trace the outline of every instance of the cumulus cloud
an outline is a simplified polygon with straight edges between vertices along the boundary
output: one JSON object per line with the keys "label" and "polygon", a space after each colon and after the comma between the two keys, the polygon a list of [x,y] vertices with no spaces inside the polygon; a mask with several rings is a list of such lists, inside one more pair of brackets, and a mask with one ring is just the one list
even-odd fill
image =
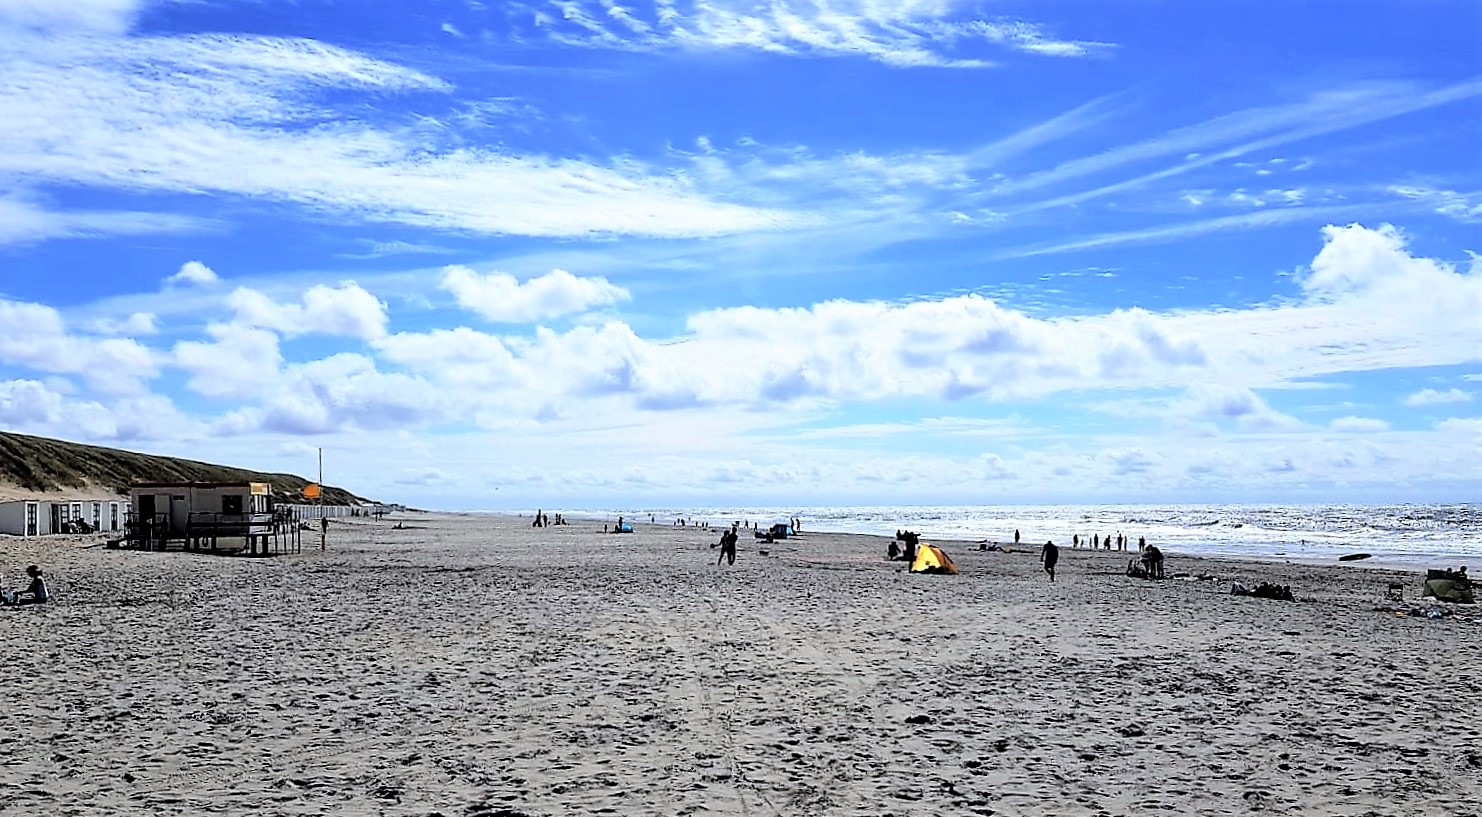
{"label": "cumulus cloud", "polygon": [[259,420],[258,429],[297,434],[317,434],[352,429],[377,430],[418,426],[442,418],[437,392],[423,380],[403,374],[379,372],[369,358],[354,354],[339,354],[325,359],[288,367],[281,380],[280,389],[265,401]]}
{"label": "cumulus cloud", "polygon": [[374,345],[383,358],[415,371],[426,372],[447,384],[468,387],[504,387],[521,388],[528,385],[526,370],[504,342],[494,336],[463,327],[452,330],[435,330],[424,333],[399,333],[377,340]]}
{"label": "cumulus cloud", "polygon": [[[1327,230],[1311,301],[1273,307],[1159,314],[1139,309],[1055,319],[1035,318],[977,294],[905,303],[834,301],[789,308],[732,307],[694,313],[680,337],[644,337],[620,321],[504,338],[470,329],[396,333],[374,343],[381,358],[438,383],[482,395],[518,391],[517,404],[567,414],[576,399],[622,397],[634,406],[664,410],[733,404],[798,408],[903,397],[1010,400],[1105,388],[1174,388],[1187,390],[1168,407],[1174,418],[1250,432],[1302,428],[1300,421],[1271,407],[1257,390],[1336,373],[1469,362],[1482,346],[1482,327],[1463,306],[1482,293],[1482,278],[1406,252],[1396,231],[1355,227]],[[469,307],[489,309],[493,318],[552,314],[592,303],[610,284],[582,290],[574,277],[546,276],[566,306],[548,308],[528,299],[542,287],[454,267],[443,283]]]}
{"label": "cumulus cloud", "polygon": [[1200,384],[1190,388],[1182,399],[1174,402],[1170,408],[1174,417],[1219,423],[1226,420],[1242,431],[1271,431],[1294,430],[1301,427],[1300,421],[1274,409],[1262,398],[1249,388],[1228,386],[1220,384]]}
{"label": "cumulus cloud", "polygon": [[272,331],[229,323],[214,323],[207,328],[210,341],[181,341],[173,347],[173,364],[189,373],[188,387],[201,394],[213,397],[244,399],[260,398],[276,389],[283,360],[279,347],[279,336]]}
{"label": "cumulus cloud", "polygon": [[1454,388],[1443,391],[1427,388],[1410,395],[1405,399],[1404,404],[1413,407],[1461,403],[1470,402],[1473,398],[1472,393]]}
{"label": "cumulus cloud", "polygon": [[214,271],[201,262],[192,260],[185,262],[177,272],[166,279],[165,284],[170,285],[178,284],[200,286],[209,286],[218,283],[220,279]]}
{"label": "cumulus cloud", "polygon": [[21,366],[41,373],[79,376],[95,388],[110,394],[132,392],[142,388],[139,380],[153,377],[158,373],[152,352],[135,340],[123,338],[98,338],[71,332],[56,309],[40,304],[0,300],[0,362]]}
{"label": "cumulus cloud", "polygon": [[202,426],[199,422],[181,413],[167,397],[145,394],[112,399],[105,404],[66,393],[34,380],[0,381],[0,425],[8,429],[40,435],[103,441],[182,439],[197,433]]}
{"label": "cumulus cloud", "polygon": [[582,312],[595,307],[613,304],[630,298],[630,293],[600,277],[579,277],[561,269],[556,269],[546,275],[519,282],[514,276],[498,272],[482,275],[466,267],[456,265],[445,268],[440,286],[454,295],[459,305],[493,322],[508,323],[527,323]]}
{"label": "cumulus cloud", "polygon": [[236,316],[236,320],[243,325],[269,329],[288,337],[314,333],[346,336],[369,340],[385,336],[388,319],[385,304],[355,283],[347,281],[334,288],[318,284],[304,292],[300,303],[279,303],[262,293],[246,287],[235,289],[228,301]]}

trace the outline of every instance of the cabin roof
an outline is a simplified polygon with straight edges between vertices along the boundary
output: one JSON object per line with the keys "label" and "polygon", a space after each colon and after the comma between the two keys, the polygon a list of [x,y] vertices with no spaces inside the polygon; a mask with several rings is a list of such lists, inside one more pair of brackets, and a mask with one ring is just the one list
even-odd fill
{"label": "cabin roof", "polygon": [[132,483],[131,489],[152,488],[206,488],[210,489],[229,488],[238,488],[249,489],[254,487],[271,485],[270,483],[242,481],[224,482],[207,482],[203,481],[181,482],[159,482],[143,481]]}

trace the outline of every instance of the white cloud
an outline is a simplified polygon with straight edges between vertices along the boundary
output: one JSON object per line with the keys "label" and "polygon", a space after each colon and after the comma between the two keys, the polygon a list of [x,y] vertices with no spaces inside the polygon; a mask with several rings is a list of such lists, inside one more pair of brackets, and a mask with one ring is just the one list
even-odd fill
{"label": "white cloud", "polygon": [[1350,433],[1375,433],[1387,431],[1390,425],[1384,421],[1373,418],[1365,418],[1354,416],[1348,416],[1332,420],[1329,427],[1336,431]]}
{"label": "white cloud", "polygon": [[1151,454],[1139,448],[1105,451],[1105,458],[1112,464],[1114,473],[1118,475],[1133,475],[1146,473],[1155,469],[1160,465],[1161,457],[1155,454]]}
{"label": "white cloud", "polygon": [[963,19],[953,16],[951,5],[933,0],[894,3],[869,0],[786,0],[742,9],[701,0],[658,0],[650,8],[623,7],[607,0],[558,0],[552,4],[560,14],[530,13],[527,7],[512,6],[511,16],[534,19],[534,29],[525,29],[516,19],[513,37],[544,36],[557,43],[590,48],[654,51],[679,48],[696,50],[745,49],[785,55],[865,57],[888,65],[981,68],[993,64],[974,52],[961,53],[961,48],[988,44],[1044,56],[1079,57],[1106,50],[1106,44],[1057,39],[1030,21]]}
{"label": "white cloud", "polygon": [[426,372],[442,382],[462,387],[506,387],[520,389],[529,385],[527,373],[506,345],[496,337],[467,328],[436,330],[425,333],[398,333],[376,341],[374,346],[384,358],[414,371]]}
{"label": "white cloud", "polygon": [[464,266],[450,266],[445,269],[441,282],[442,288],[452,293],[462,307],[472,311],[491,321],[506,323],[528,323],[585,311],[594,307],[613,304],[631,298],[630,293],[600,277],[591,278],[579,277],[560,269],[521,283],[514,276],[498,272],[482,275]]}
{"label": "white cloud", "polygon": [[[97,238],[116,235],[139,235],[195,232],[214,227],[214,222],[193,217],[157,213],[112,211],[77,211],[59,212],[44,209],[30,202],[16,198],[0,196],[0,245],[29,243],[53,239],[76,238]],[[4,98],[0,95],[0,110],[4,110]],[[4,123],[0,121],[0,132],[5,128]],[[0,92],[4,82],[0,81]]]}
{"label": "white cloud", "polygon": [[1405,399],[1404,404],[1413,407],[1471,402],[1473,394],[1456,388],[1440,391],[1433,389],[1427,388],[1410,395]]}
{"label": "white cloud", "polygon": [[265,401],[259,417],[258,429],[297,434],[320,434],[348,429],[378,430],[418,426],[444,418],[436,390],[421,379],[403,374],[378,372],[370,358],[353,354],[339,354],[325,359],[288,367],[284,372],[279,388]]}
{"label": "white cloud", "polygon": [[1171,404],[1170,411],[1173,417],[1210,422],[1217,425],[1223,421],[1229,421],[1238,429],[1249,432],[1265,432],[1298,430],[1303,426],[1298,420],[1274,409],[1262,398],[1250,389],[1213,383],[1192,386],[1183,398]]}
{"label": "white cloud", "polygon": [[[1267,404],[1256,392],[1343,372],[1468,363],[1482,346],[1482,275],[1462,273],[1438,261],[1409,255],[1397,230],[1353,226],[1328,229],[1312,274],[1303,281],[1309,300],[1274,307],[1160,314],[1138,309],[1048,320],[1036,318],[976,294],[905,303],[830,301],[803,308],[738,307],[693,313],[682,336],[647,338],[620,321],[504,338],[466,328],[390,334],[372,344],[381,358],[447,389],[451,400],[532,415],[546,411],[566,417],[611,411],[610,398],[632,407],[667,410],[728,405],[799,410],[852,401],[867,402],[902,397],[1008,400],[1107,388],[1188,389],[1174,416],[1250,432],[1295,429],[1302,424]],[[513,304],[526,297],[508,277],[492,289]],[[460,272],[472,294],[484,278]],[[541,308],[522,304],[515,314],[537,314]]]}
{"label": "white cloud", "polygon": [[1482,444],[1482,416],[1472,418],[1450,418],[1440,421],[1435,425],[1438,430],[1449,432],[1458,432],[1462,434],[1474,436],[1478,442]]}
{"label": "white cloud", "polygon": [[317,284],[303,293],[302,303],[277,303],[263,293],[244,287],[238,288],[230,296],[229,303],[236,315],[236,320],[243,325],[270,329],[288,337],[314,333],[354,337],[369,340],[385,336],[388,318],[385,304],[355,283],[346,281],[335,288]]}
{"label": "white cloud", "polygon": [[166,279],[165,284],[182,284],[198,286],[208,286],[218,283],[220,279],[214,271],[199,261],[186,261],[177,272]]}
{"label": "white cloud", "polygon": [[[1300,282],[1304,292],[1313,300],[1328,301],[1345,296],[1361,294],[1367,297],[1399,297],[1405,300],[1434,300],[1439,293],[1462,297],[1464,306],[1482,306],[1482,276],[1458,274],[1453,267],[1430,259],[1414,258],[1405,251],[1406,238],[1399,230],[1387,224],[1371,230],[1355,223],[1344,227],[1328,226],[1323,229],[1325,244]],[[1470,328],[1476,329],[1478,322],[1472,319]]]}
{"label": "white cloud", "polygon": [[[10,59],[0,79],[0,176],[28,185],[86,185],[130,191],[229,195],[296,204],[331,217],[500,234],[571,236],[618,234],[704,236],[781,227],[795,218],[788,213],[708,200],[678,179],[623,159],[604,164],[447,145],[442,130],[403,124],[381,130],[322,109],[325,90],[448,96],[450,86],[421,72],[311,40],[218,35],[182,37],[33,36],[0,30],[0,48]],[[34,220],[0,219],[0,240],[16,241],[94,232],[144,232],[197,226],[194,220],[137,214],[82,214],[31,225]]]}
{"label": "white cloud", "polygon": [[1033,246],[1010,249],[1000,254],[1000,258],[1026,257],[1080,251],[1121,245],[1167,242],[1206,234],[1240,231],[1353,215],[1366,208],[1356,206],[1336,206],[1330,207],[1290,208],[1259,211],[1119,232],[1101,234]]}
{"label": "white cloud", "polygon": [[207,331],[211,341],[181,341],[173,347],[173,364],[190,373],[189,388],[205,396],[242,399],[253,399],[271,393],[276,389],[283,360],[278,344],[278,336],[271,331],[228,323],[218,323],[209,325]]}
{"label": "white cloud", "polygon": [[1389,186],[1388,191],[1405,198],[1420,202],[1433,208],[1436,213],[1450,217],[1459,221],[1471,223],[1482,222],[1482,193],[1467,193],[1421,186]]}
{"label": "white cloud", "polygon": [[1025,211],[1070,205],[1139,187],[1253,153],[1425,109],[1441,106],[1482,94],[1482,80],[1471,80],[1430,90],[1404,83],[1372,83],[1353,85],[1313,95],[1298,103],[1239,111],[1167,133],[1162,136],[1071,160],[1052,169],[1000,184],[994,191],[1000,195],[1023,193],[1178,155],[1180,162],[1124,180],[1039,201],[1020,209]]}
{"label": "white cloud", "polygon": [[361,253],[339,253],[337,257],[356,259],[372,259],[395,255],[422,254],[450,254],[454,251],[434,244],[399,241],[382,242],[378,241],[366,241],[368,251]]}
{"label": "white cloud", "polygon": [[[213,424],[215,435],[331,435],[455,425],[502,431],[520,451],[561,437],[564,448],[603,452],[589,467],[572,458],[550,484],[684,486],[683,479],[749,478],[784,491],[819,480],[860,491],[896,475],[900,485],[981,484],[1007,471],[1089,479],[1118,475],[1117,485],[1218,483],[1264,490],[1308,484],[1328,468],[1361,475],[1383,459],[1413,472],[1412,431],[1383,431],[1380,420],[1347,416],[1323,425],[1305,425],[1267,403],[1272,390],[1331,373],[1475,362],[1481,328],[1463,322],[1482,277],[1406,251],[1399,231],[1345,226],[1327,231],[1306,299],[1275,307],[1161,314],[1137,310],[1050,319],[1037,318],[976,294],[905,303],[830,301],[803,308],[740,307],[695,313],[680,337],[643,335],[621,321],[498,335],[467,328],[390,332],[391,315],[364,289],[328,289],[296,299],[250,291],[231,302],[211,296],[220,318],[202,337],[175,343],[168,361],[198,394],[231,402]],[[1142,404],[1121,416],[1168,419],[1156,437],[1078,438],[1075,452],[1032,460],[1019,449],[1039,431],[993,404],[1049,395],[1062,407]],[[137,400],[128,418],[112,411],[70,418],[56,406],[88,406],[94,401],[38,376],[27,385],[11,385],[6,411],[35,425],[85,421],[100,434],[141,434],[147,405]],[[95,341],[70,334],[60,314],[45,307],[0,302],[0,356],[18,354],[16,344],[33,336]],[[306,361],[285,361],[278,334],[312,327],[364,341],[365,351]],[[934,419],[830,423],[849,402],[889,405],[900,400],[957,401]],[[671,440],[686,440],[706,472],[641,462],[625,477],[616,464],[622,451],[660,450]],[[952,454],[908,462],[861,460],[856,442],[867,436],[885,446],[903,441]],[[748,458],[711,473],[744,431]],[[1459,420],[1424,433],[1469,441],[1468,421]],[[457,464],[417,461],[398,467],[468,474]],[[1465,464],[1448,453],[1436,473],[1460,472]],[[1131,389],[1177,394],[1155,403]]]}
{"label": "white cloud", "polygon": [[156,395],[136,395],[108,401],[107,405],[56,390],[34,380],[0,380],[0,424],[8,429],[47,436],[104,441],[184,439],[200,432],[202,424],[180,413],[167,398]]}
{"label": "white cloud", "polygon": [[158,333],[157,318],[153,313],[135,312],[120,320],[105,318],[92,321],[86,327],[90,333],[103,335],[152,335]]}
{"label": "white cloud", "polygon": [[69,332],[60,314],[53,308],[38,304],[0,300],[0,363],[7,363],[50,374],[77,375],[105,393],[116,394],[135,392],[141,388],[139,380],[153,377],[158,373],[151,352],[134,340],[121,338],[96,338]]}

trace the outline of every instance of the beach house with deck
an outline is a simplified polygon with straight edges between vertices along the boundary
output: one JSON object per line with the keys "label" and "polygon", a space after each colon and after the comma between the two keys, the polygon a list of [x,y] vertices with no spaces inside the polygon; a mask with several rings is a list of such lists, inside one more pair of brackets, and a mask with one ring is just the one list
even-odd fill
{"label": "beach house with deck", "polygon": [[270,483],[246,482],[217,483],[203,482],[141,482],[132,485],[127,529],[129,546],[161,550],[176,546],[186,549],[259,553],[276,552],[288,522],[274,511]]}

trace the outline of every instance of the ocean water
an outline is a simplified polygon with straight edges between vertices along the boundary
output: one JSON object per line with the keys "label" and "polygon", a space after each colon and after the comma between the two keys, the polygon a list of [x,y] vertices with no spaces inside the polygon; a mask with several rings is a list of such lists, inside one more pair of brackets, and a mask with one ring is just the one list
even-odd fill
{"label": "ocean water", "polygon": [[1455,504],[1357,505],[1130,505],[769,507],[644,508],[567,512],[574,518],[612,518],[624,513],[630,520],[669,522],[681,518],[721,525],[743,520],[765,524],[797,517],[803,530],[892,536],[898,528],[918,532],[925,540],[1011,542],[1017,528],[1025,545],[1039,545],[1048,539],[1067,547],[1076,533],[1087,542],[1093,535],[1130,537],[1132,551],[1139,536],[1169,553],[1281,561],[1334,562],[1344,554],[1369,553],[1373,557],[1353,565],[1391,565],[1411,568],[1473,565],[1482,571],[1482,503]]}

